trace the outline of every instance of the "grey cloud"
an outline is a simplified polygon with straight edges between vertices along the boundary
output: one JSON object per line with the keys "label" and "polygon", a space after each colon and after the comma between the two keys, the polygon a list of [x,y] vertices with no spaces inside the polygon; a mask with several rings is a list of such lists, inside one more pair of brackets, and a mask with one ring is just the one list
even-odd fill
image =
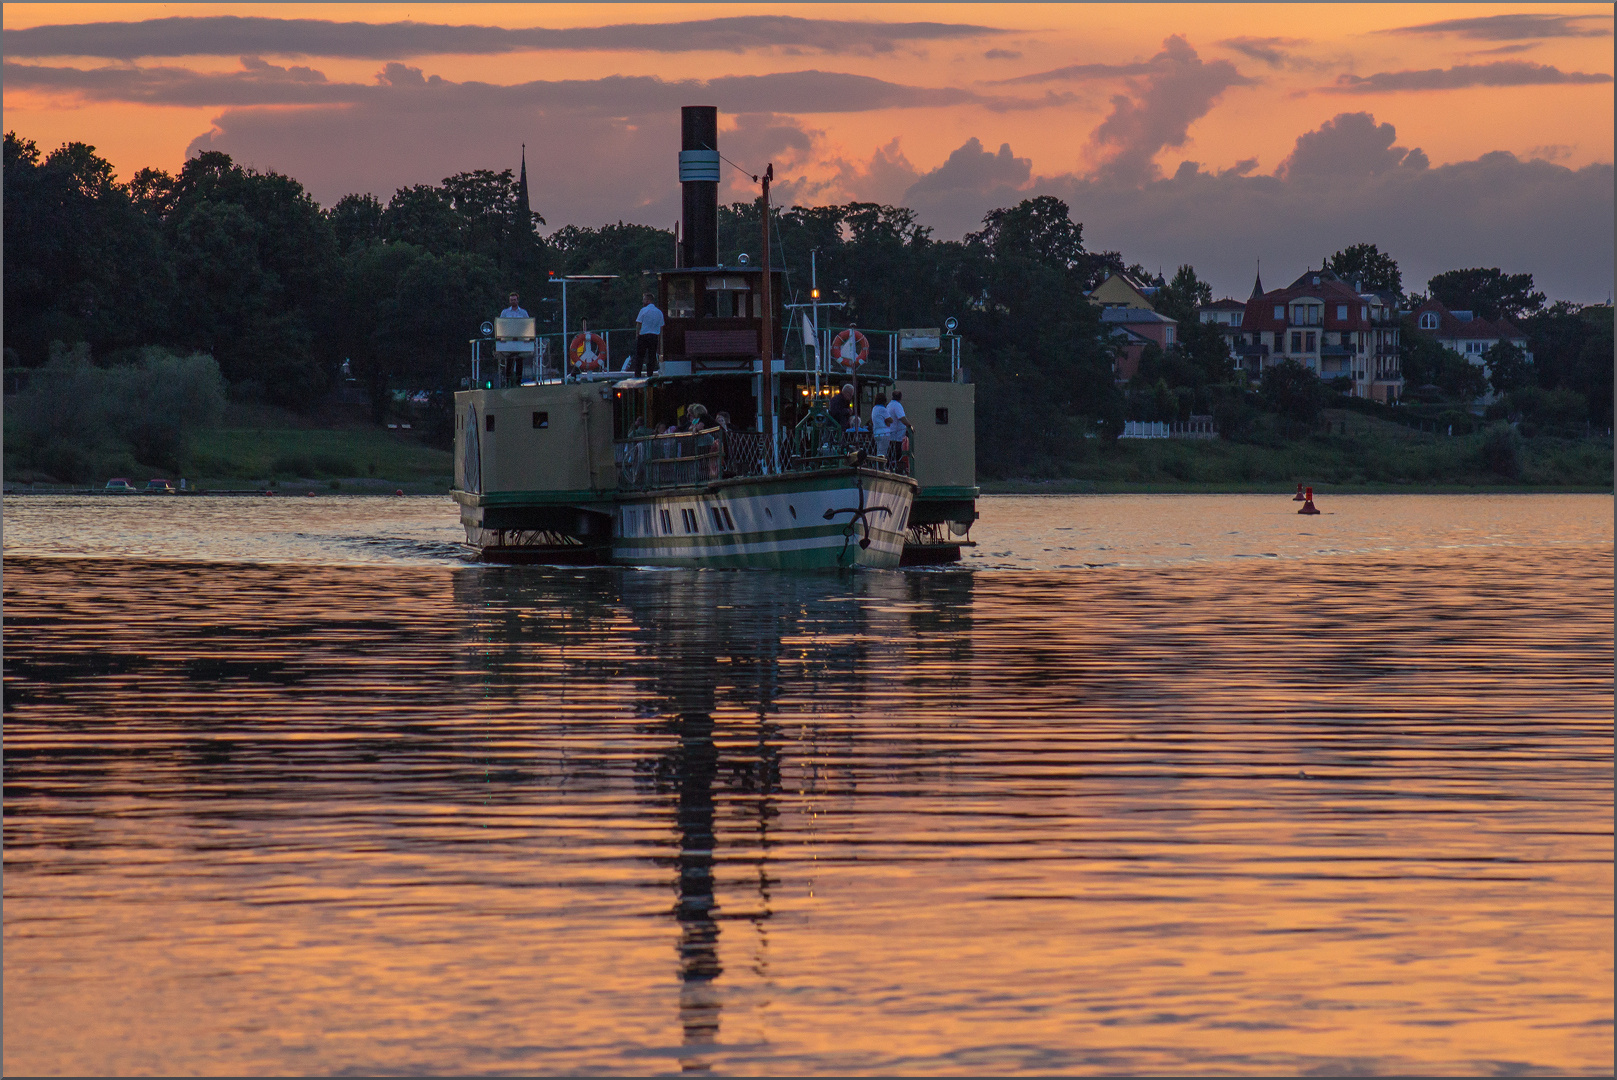
{"label": "grey cloud", "polygon": [[309,67],[279,68],[248,58],[241,73],[202,73],[174,67],[108,67],[86,70],[4,62],[6,86],[74,95],[90,100],[190,106],[355,105],[390,98],[410,110],[508,107],[561,108],[614,116],[660,113],[674,102],[704,101],[731,113],[769,111],[803,113],[854,112],[890,108],[917,108],[977,104],[995,108],[997,102],[966,90],[904,86],[861,75],[815,71],[785,72],[754,76],[726,76],[708,80],[665,81],[651,76],[610,76],[596,80],[538,81],[508,86],[474,82],[455,83],[397,62],[386,65],[374,85],[330,82]]}
{"label": "grey cloud", "polygon": [[907,198],[913,199],[950,191],[990,192],[1001,188],[1018,189],[1026,185],[1031,178],[1032,159],[1015,157],[1008,143],[1001,145],[997,154],[988,152],[977,138],[973,137],[949,155],[944,164],[923,175],[908,189]]}
{"label": "grey cloud", "polygon": [[1536,42],[1510,44],[1488,49],[1471,51],[1468,55],[1478,56],[1491,55],[1508,55],[1517,54],[1538,48],[1540,43]]}
{"label": "grey cloud", "polygon": [[1019,59],[1023,55],[1020,51],[994,48],[983,52],[984,59],[996,60],[1005,59],[1003,60]]}
{"label": "grey cloud", "polygon": [[1183,38],[1175,34],[1164,41],[1163,50],[1150,61],[1150,74],[1136,82],[1130,93],[1112,97],[1112,111],[1092,134],[1092,142],[1105,158],[1097,174],[1112,180],[1125,183],[1140,183],[1158,176],[1155,156],[1164,149],[1185,145],[1190,125],[1209,111],[1226,89],[1253,83],[1226,60],[1204,62]]}
{"label": "grey cloud", "polygon": [[1007,32],[987,26],[930,22],[901,23],[811,19],[781,15],[749,15],[670,23],[557,29],[428,24],[407,21],[382,24],[236,16],[178,17],[137,21],[44,26],[5,32],[5,52],[12,57],[88,56],[127,61],[147,57],[259,55],[304,56],[380,60],[450,54],[495,55],[527,51],[641,51],[667,53],[708,51],[741,52],[772,49],[865,55],[890,53],[905,43],[979,38]]}
{"label": "grey cloud", "polygon": [[1151,62],[1136,62],[1127,64],[1096,63],[1072,65],[1047,71],[1001,80],[992,81],[988,85],[1012,85],[1051,82],[1079,82],[1149,74],[1155,70]]}
{"label": "grey cloud", "polygon": [[1291,154],[1282,162],[1279,173],[1289,180],[1320,179],[1373,176],[1404,164],[1410,167],[1424,167],[1425,157],[1415,158],[1407,148],[1393,145],[1397,135],[1391,123],[1377,124],[1370,113],[1341,113],[1317,129],[1299,137]]}
{"label": "grey cloud", "polygon": [[1412,35],[1433,35],[1450,34],[1480,40],[1509,41],[1515,40],[1576,37],[1604,37],[1613,35],[1611,27],[1587,25],[1592,22],[1611,21],[1611,15],[1574,15],[1543,13],[1513,13],[1489,16],[1452,19],[1379,31],[1383,34]]}
{"label": "grey cloud", "polygon": [[1237,37],[1223,40],[1218,43],[1272,68],[1279,69],[1295,63],[1294,48],[1307,44],[1306,40],[1280,37]]}
{"label": "grey cloud", "polygon": [[1614,81],[1612,75],[1601,73],[1564,72],[1555,67],[1520,61],[1501,61],[1478,65],[1459,65],[1446,69],[1412,70],[1376,73],[1365,77],[1348,74],[1339,75],[1336,86],[1321,88],[1323,93],[1368,94],[1394,92],[1443,90],[1480,86],[1501,87],[1539,85],[1609,84]]}
{"label": "grey cloud", "polygon": [[[1255,261],[1260,258],[1273,277],[1288,280],[1327,253],[1356,242],[1374,242],[1400,260],[1407,281],[1419,282],[1452,267],[1497,265],[1533,271],[1537,284],[1553,297],[1583,302],[1602,302],[1611,290],[1614,230],[1614,166],[1604,162],[1574,170],[1542,160],[1524,161],[1498,151],[1472,160],[1429,168],[1418,149],[1390,168],[1396,133],[1370,118],[1345,124],[1337,117],[1325,142],[1372,137],[1358,149],[1383,153],[1374,172],[1251,174],[1253,161],[1213,174],[1185,162],[1172,177],[1134,186],[1069,175],[1039,177],[1007,199],[1000,193],[917,205],[918,215],[941,238],[956,238],[977,227],[987,210],[1046,193],[1066,200],[1091,250],[1121,250],[1129,261],[1170,268],[1188,262],[1222,294],[1243,298],[1250,292]],[[1304,138],[1298,144],[1317,149],[1321,142]]]}

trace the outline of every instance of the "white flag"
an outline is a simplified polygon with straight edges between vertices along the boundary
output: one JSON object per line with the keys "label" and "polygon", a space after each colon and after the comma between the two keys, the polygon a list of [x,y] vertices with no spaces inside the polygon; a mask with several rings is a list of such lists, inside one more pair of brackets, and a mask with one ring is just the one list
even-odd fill
{"label": "white flag", "polygon": [[819,343],[814,329],[807,313],[802,314],[804,337],[804,341],[814,345],[818,349]]}

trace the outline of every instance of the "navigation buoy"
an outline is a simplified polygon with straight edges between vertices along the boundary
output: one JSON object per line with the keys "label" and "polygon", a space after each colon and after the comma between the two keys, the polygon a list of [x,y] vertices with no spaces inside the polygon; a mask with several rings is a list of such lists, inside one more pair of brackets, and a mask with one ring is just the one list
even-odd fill
{"label": "navigation buoy", "polygon": [[1302,515],[1317,515],[1321,513],[1315,506],[1313,501],[1312,488],[1308,487],[1306,490],[1304,506],[1297,512]]}
{"label": "navigation buoy", "polygon": [[311,490],[305,492],[306,497],[315,497],[315,492]]}
{"label": "navigation buoy", "polygon": [[1300,481],[1297,485],[1297,489],[1293,501],[1296,501],[1300,502],[1305,501],[1304,486]]}
{"label": "navigation buoy", "polygon": [[851,373],[864,364],[868,360],[869,346],[868,339],[859,330],[850,328],[842,331],[834,339],[831,346],[833,360],[847,372]]}
{"label": "navigation buoy", "polygon": [[395,497],[399,497],[404,495],[403,489],[396,489],[395,493]]}

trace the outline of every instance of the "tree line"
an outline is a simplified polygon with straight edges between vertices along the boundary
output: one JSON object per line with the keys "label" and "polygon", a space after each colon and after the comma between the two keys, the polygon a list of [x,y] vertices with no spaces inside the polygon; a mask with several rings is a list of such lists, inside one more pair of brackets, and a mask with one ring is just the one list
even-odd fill
{"label": "tree line", "polygon": [[[5,355],[8,371],[78,360],[104,368],[153,364],[150,348],[212,357],[230,398],[308,410],[342,379],[343,364],[368,393],[379,420],[394,390],[426,391],[444,406],[467,372],[467,341],[514,289],[546,330],[561,328],[550,274],[619,274],[606,286],[575,289],[568,296],[571,325],[630,326],[652,273],[673,263],[671,231],[620,222],[596,228],[567,226],[548,233],[513,171],[476,170],[398,190],[388,201],[352,194],[322,209],[293,177],[245,168],[217,151],[187,160],[176,176],[148,167],[123,184],[92,146],[71,142],[43,156],[33,141],[5,134]],[[1064,202],[1044,195],[987,213],[981,229],[957,241],[937,240],[908,208],[868,203],[778,209],[773,257],[796,300],[807,300],[812,251],[823,297],[845,303],[833,320],[869,327],[932,326],[957,318],[967,370],[978,385],[979,463],[986,475],[1025,475],[1055,468],[1089,432],[1117,435],[1125,419],[1167,419],[1220,409],[1239,429],[1243,410],[1281,410],[1284,393],[1249,394],[1215,331],[1196,322],[1195,308],[1213,295],[1188,264],[1164,281],[1112,251],[1091,252]],[[1535,362],[1511,389],[1526,402],[1535,393],[1596,423],[1611,423],[1611,309],[1547,303],[1527,276],[1493,270],[1458,270],[1430,279],[1428,292],[1452,306],[1513,317],[1528,331]],[[1126,272],[1157,285],[1156,307],[1181,323],[1177,346],[1148,352],[1139,374],[1125,387],[1114,382],[1115,347],[1085,294],[1109,273]],[[1325,260],[1343,278],[1401,291],[1397,262],[1363,243]],[[1476,380],[1405,333],[1406,376],[1463,396]],[[720,208],[720,258],[759,257],[759,204],[740,203]]]}

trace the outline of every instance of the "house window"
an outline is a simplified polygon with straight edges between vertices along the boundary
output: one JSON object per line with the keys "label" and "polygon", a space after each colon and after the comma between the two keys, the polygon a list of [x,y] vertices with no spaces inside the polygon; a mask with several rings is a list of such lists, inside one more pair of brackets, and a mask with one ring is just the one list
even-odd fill
{"label": "house window", "polygon": [[1368,320],[1370,316],[1368,305],[1361,305],[1361,319]]}
{"label": "house window", "polygon": [[1170,345],[1174,344],[1174,332],[1175,328],[1172,326],[1167,326],[1164,328],[1165,338],[1165,344]]}
{"label": "house window", "polygon": [[1244,312],[1236,312],[1231,315],[1230,320],[1230,325],[1235,326],[1241,326],[1243,320]]}
{"label": "house window", "polygon": [[1435,330],[1438,326],[1438,316],[1436,312],[1429,311],[1422,314],[1420,320],[1419,324],[1422,329]]}
{"label": "house window", "polygon": [[1294,353],[1298,353],[1302,351],[1302,341],[1303,335],[1299,332],[1293,332],[1291,335],[1291,346],[1290,351]]}
{"label": "house window", "polygon": [[1276,305],[1274,309],[1274,318],[1279,321],[1284,321],[1285,317],[1285,310],[1283,305]]}
{"label": "house window", "polygon": [[1306,342],[1305,351],[1311,353],[1316,352],[1316,334],[1313,332],[1308,332],[1306,336]]}
{"label": "house window", "polygon": [[1348,306],[1345,304],[1338,304],[1336,318],[1340,321],[1346,321],[1348,317]]}

